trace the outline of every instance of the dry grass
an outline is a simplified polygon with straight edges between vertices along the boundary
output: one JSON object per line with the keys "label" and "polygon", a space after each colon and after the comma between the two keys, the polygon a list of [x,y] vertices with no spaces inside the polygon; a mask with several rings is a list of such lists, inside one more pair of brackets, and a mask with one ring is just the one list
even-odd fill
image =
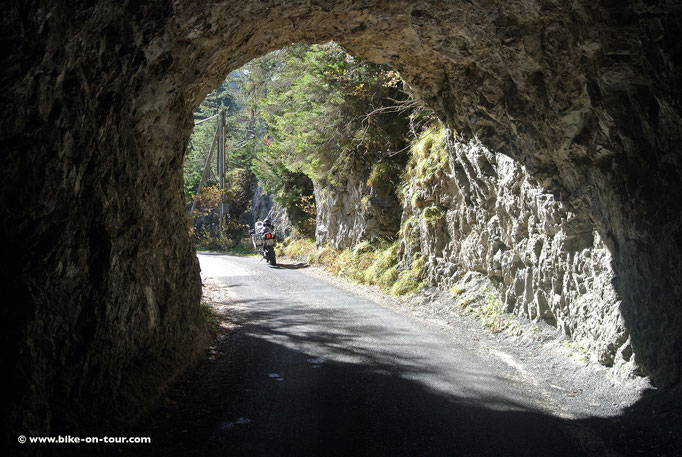
{"label": "dry grass", "polygon": [[397,242],[389,243],[385,242],[377,243],[361,242],[352,249],[336,250],[327,245],[318,249],[312,239],[290,239],[280,245],[280,254],[322,266],[332,273],[343,277],[353,282],[376,285],[395,295],[402,295],[416,292],[423,287],[422,272],[424,262],[422,257],[415,259],[408,269],[399,262]]}

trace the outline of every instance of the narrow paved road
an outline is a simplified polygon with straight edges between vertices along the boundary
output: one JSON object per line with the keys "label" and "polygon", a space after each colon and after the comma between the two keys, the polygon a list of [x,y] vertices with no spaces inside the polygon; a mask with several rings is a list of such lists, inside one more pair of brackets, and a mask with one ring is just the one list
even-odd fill
{"label": "narrow paved road", "polygon": [[222,343],[225,354],[186,388],[190,391],[172,421],[160,427],[152,445],[159,455],[237,456],[575,456],[593,454],[570,421],[553,415],[538,393],[512,369],[478,348],[469,337],[460,340],[385,308],[292,265],[272,267],[254,257],[199,254],[202,274],[226,284],[239,305],[243,326]]}

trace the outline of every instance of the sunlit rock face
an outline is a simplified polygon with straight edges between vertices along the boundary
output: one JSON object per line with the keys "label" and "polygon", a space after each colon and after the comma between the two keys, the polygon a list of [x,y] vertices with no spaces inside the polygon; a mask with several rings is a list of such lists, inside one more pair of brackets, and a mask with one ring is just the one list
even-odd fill
{"label": "sunlit rock face", "polygon": [[277,231],[285,236],[289,236],[292,233],[293,225],[285,208],[272,199],[258,183],[254,183],[252,187],[253,195],[251,201],[251,209],[246,221],[252,228],[257,221],[262,221],[266,219],[270,219],[272,224],[275,226]]}
{"label": "sunlit rock face", "polygon": [[[586,214],[573,212],[571,207],[546,190],[515,160],[501,153],[495,153],[476,141],[465,143],[450,140],[446,147],[447,164],[424,182],[413,177],[404,191],[404,208],[400,242],[402,257],[406,263],[422,254],[425,258],[425,277],[432,284],[472,296],[481,296],[484,304],[497,292],[504,310],[529,319],[541,319],[577,341],[583,349],[595,355],[602,364],[615,367],[624,374],[633,374],[639,371],[633,359],[628,327],[621,312],[622,293],[616,287],[613,257]],[[481,274],[487,279],[484,291],[477,281]]]}
{"label": "sunlit rock face", "polygon": [[348,173],[337,184],[315,183],[316,219],[316,242],[318,247],[328,245],[336,249],[352,248],[356,244],[364,240],[372,241],[393,239],[399,228],[401,215],[401,206],[396,193],[392,187],[381,189],[374,188],[367,183],[367,169],[355,173]]}
{"label": "sunlit rock face", "polygon": [[227,73],[255,57],[295,41],[320,42],[335,39],[352,52],[396,67],[421,99],[466,141],[476,138],[490,150],[508,156],[525,169],[538,190],[577,218],[594,237],[591,248],[611,277],[599,279],[615,298],[637,362],[660,386],[680,383],[682,270],[681,187],[680,10],[670,2],[569,2],[513,0],[496,4],[488,1],[340,1],[120,2],[108,1],[50,6],[31,0],[3,10],[0,142],[3,158],[0,214],[5,248],[2,267],[9,298],[3,302],[3,342],[10,355],[5,368],[12,375],[7,404],[12,405],[11,422],[27,432],[59,430],[58,424],[84,419],[74,411],[96,413],[117,400],[129,371],[148,355],[177,347],[195,318],[200,292],[198,266],[188,239],[181,185],[182,156],[192,129],[192,110]]}

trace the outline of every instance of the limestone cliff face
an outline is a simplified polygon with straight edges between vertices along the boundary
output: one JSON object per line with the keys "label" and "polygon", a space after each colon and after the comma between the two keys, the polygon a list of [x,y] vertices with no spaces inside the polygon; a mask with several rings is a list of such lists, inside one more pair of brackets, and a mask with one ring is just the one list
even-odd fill
{"label": "limestone cliff face", "polygon": [[358,171],[357,174],[348,173],[343,176],[343,184],[334,185],[315,183],[315,198],[317,211],[316,226],[316,242],[318,246],[329,244],[336,249],[350,248],[362,240],[391,239],[395,238],[400,222],[401,212],[399,202],[395,194],[389,191],[381,191],[367,184],[366,179],[367,172]]}
{"label": "limestone cliff face", "polygon": [[543,319],[597,354],[600,362],[609,366],[615,364],[631,372],[637,369],[632,358],[628,328],[621,313],[622,292],[615,287],[613,258],[598,232],[584,214],[577,214],[564,202],[544,189],[528,172],[525,167],[506,155],[492,152],[480,143],[448,141],[447,164],[427,177],[426,182],[413,178],[404,191],[403,227],[401,231],[401,253],[407,262],[419,252],[426,256],[426,277],[431,283],[447,288],[454,286],[463,291],[470,287],[471,273],[482,274],[494,284],[503,297],[506,310],[531,319]]}
{"label": "limestone cliff face", "polygon": [[252,201],[250,214],[251,218],[249,222],[252,226],[257,221],[266,219],[275,203],[270,196],[263,189],[257,182],[252,185]]}
{"label": "limestone cliff face", "polygon": [[[122,382],[150,354],[161,354],[183,344],[197,314],[200,291],[198,268],[188,237],[182,193],[181,161],[192,127],[192,111],[229,72],[255,57],[295,41],[320,42],[335,39],[354,53],[394,67],[449,127],[512,159],[525,169],[547,204],[527,205],[527,212],[556,212],[555,222],[587,227],[554,231],[556,223],[519,222],[519,229],[549,231],[528,255],[570,273],[581,246],[590,247],[596,256],[579,255],[577,264],[615,275],[609,283],[621,299],[620,313],[629,331],[633,355],[658,385],[678,385],[682,371],[682,189],[682,70],[681,13],[676,3],[631,1],[616,2],[528,0],[492,1],[339,1],[121,2],[105,0],[79,4],[26,1],[8,6],[0,19],[2,44],[0,148],[2,159],[0,206],[3,245],[3,289],[11,291],[2,306],[3,348],[9,352],[5,370],[12,374],[4,403],[10,405],[12,429],[49,435],[69,420],[78,421],[77,410],[102,411],[119,398]],[[607,285],[575,285],[556,282],[542,297],[517,299],[513,306],[536,308],[538,313],[559,309],[553,296],[588,291],[610,293]],[[524,257],[512,273],[497,273],[522,286],[549,280]],[[557,311],[557,323],[591,326]],[[572,258],[560,262],[560,250],[545,243],[562,243]],[[505,244],[517,239],[499,236]],[[500,249],[485,248],[494,257]]]}
{"label": "limestone cliff face", "polygon": [[288,237],[292,230],[292,224],[286,210],[274,200],[264,190],[257,182],[252,186],[253,195],[250,216],[247,222],[251,227],[257,221],[269,218],[278,230]]}

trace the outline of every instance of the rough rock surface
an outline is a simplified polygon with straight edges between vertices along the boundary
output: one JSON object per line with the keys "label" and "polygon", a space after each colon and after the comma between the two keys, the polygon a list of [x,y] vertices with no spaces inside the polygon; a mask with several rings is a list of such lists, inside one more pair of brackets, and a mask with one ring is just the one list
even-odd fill
{"label": "rough rock surface", "polygon": [[611,266],[613,287],[622,299],[620,308],[636,359],[659,385],[679,385],[682,363],[682,263],[682,161],[679,150],[682,139],[682,43],[679,39],[681,16],[678,2],[513,0],[507,1],[337,1],[123,2],[104,0],[87,3],[25,1],[6,6],[1,19],[2,55],[0,145],[2,156],[0,215],[5,250],[2,261],[3,289],[10,291],[2,307],[2,346],[9,354],[3,368],[11,374],[4,401],[10,408],[8,434],[15,440],[15,429],[47,435],[80,418],[73,413],[82,409],[96,415],[119,397],[122,380],[142,358],[180,345],[199,307],[200,285],[197,262],[187,235],[182,194],[182,158],[192,127],[192,111],[229,72],[257,56],[295,41],[322,42],[335,39],[354,53],[394,66],[444,122],[467,138],[476,137],[490,149],[513,157],[544,190],[598,235],[591,245],[609,252]]}
{"label": "rough rock surface", "polygon": [[401,214],[399,202],[394,193],[383,192],[368,185],[366,181],[367,169],[363,172],[349,173],[344,176],[343,183],[334,185],[315,183],[314,192],[317,212],[316,223],[316,242],[319,247],[328,243],[335,249],[342,249],[351,247],[363,240],[388,239],[394,238],[399,227]]}
{"label": "rough rock surface", "polygon": [[491,281],[503,299],[506,311],[531,319],[541,319],[559,329],[596,354],[600,362],[609,366],[616,364],[630,372],[636,369],[633,362],[628,328],[619,309],[623,297],[614,285],[613,257],[585,214],[575,214],[568,206],[546,191],[528,173],[524,166],[504,154],[492,152],[478,142],[451,142],[447,148],[448,166],[432,175],[425,184],[413,179],[405,191],[404,225],[401,231],[401,252],[407,261],[419,253],[426,256],[426,278],[442,288],[456,287],[457,291],[485,295],[482,290],[468,290],[477,287],[477,277],[482,276]]}
{"label": "rough rock surface", "polygon": [[258,183],[253,183],[252,190],[253,194],[250,214],[251,218],[250,223],[252,225],[258,220],[262,220],[268,217],[275,203],[272,199],[262,188]]}
{"label": "rough rock surface", "polygon": [[253,195],[250,216],[247,222],[251,227],[257,221],[269,218],[277,229],[280,230],[287,236],[291,233],[292,228],[292,224],[286,210],[275,201],[263,189],[257,182],[253,186]]}

